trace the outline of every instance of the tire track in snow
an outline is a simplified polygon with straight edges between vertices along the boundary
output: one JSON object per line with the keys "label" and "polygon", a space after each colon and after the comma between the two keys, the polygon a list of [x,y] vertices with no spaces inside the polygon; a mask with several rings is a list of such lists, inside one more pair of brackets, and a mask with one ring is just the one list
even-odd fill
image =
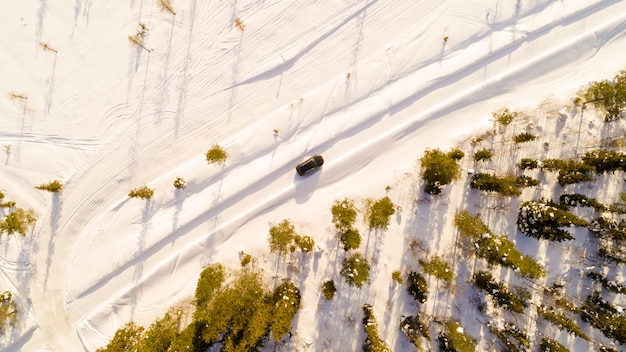
{"label": "tire track in snow", "polygon": [[[356,155],[363,154],[367,155],[394,141],[398,141],[412,132],[448,113],[470,104],[476,100],[470,96],[490,86],[492,95],[508,83],[507,79],[515,81],[541,63],[553,61],[555,57],[574,49],[583,40],[593,37],[593,33],[602,32],[616,23],[620,23],[620,28],[624,31],[623,15],[612,18],[604,24],[570,40],[566,41],[546,52],[528,61],[510,68],[486,80],[450,97],[405,121],[394,124],[394,128],[388,130],[384,133],[378,133],[376,138],[369,139],[369,142],[361,144],[361,147],[332,160],[325,166],[325,170],[321,177],[321,186],[326,185],[348,173],[352,172],[354,168],[346,168],[345,160],[354,160]],[[154,273],[159,271],[161,267],[172,265],[172,261],[190,257],[184,253],[197,252],[198,244],[214,236],[220,237],[217,246],[229,237],[226,230],[232,227],[241,226],[258,214],[289,198],[291,193],[297,185],[291,185],[284,187],[272,187],[268,185],[260,188],[273,190],[278,189],[268,197],[262,197],[263,201],[257,203],[239,216],[229,219],[201,238],[189,244],[165,260],[158,262],[158,266],[152,268],[143,278],[142,282],[151,278]],[[419,100],[419,96],[412,94],[392,104],[392,110],[397,111]],[[330,147],[336,141],[326,141],[320,144],[313,150],[322,151]],[[231,199],[222,209],[210,209],[211,212],[220,213],[231,207],[230,203],[235,204],[239,203],[235,199]],[[205,219],[211,216],[205,212],[201,217],[196,217],[194,222],[204,223]],[[138,287],[126,287],[118,297],[127,295]],[[344,172],[331,178],[326,176],[336,169],[340,169]],[[439,81],[445,87],[454,87],[454,85]],[[244,189],[244,193],[239,196],[244,197],[251,189]],[[271,173],[265,177],[266,181],[273,178]],[[611,28],[612,33],[623,33]],[[374,114],[385,114],[385,109]],[[276,172],[279,173],[288,166],[284,166]],[[86,319],[98,313],[89,314]],[[345,131],[349,134],[356,131]],[[476,68],[468,66],[468,70]]]}

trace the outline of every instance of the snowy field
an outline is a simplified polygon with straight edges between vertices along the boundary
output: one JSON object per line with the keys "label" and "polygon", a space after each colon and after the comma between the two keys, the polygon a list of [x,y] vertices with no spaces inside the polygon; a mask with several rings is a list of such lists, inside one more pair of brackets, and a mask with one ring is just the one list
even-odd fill
{"label": "snowy field", "polygon": [[[424,200],[415,163],[427,148],[448,149],[492,128],[491,112],[503,106],[530,110],[536,124],[550,125],[545,116],[561,110],[574,132],[581,111],[572,107],[571,98],[588,81],[610,78],[625,67],[626,2],[619,0],[345,0],[326,2],[298,0],[171,1],[175,16],[149,0],[73,1],[24,0],[5,4],[0,14],[0,79],[0,144],[11,147],[1,149],[0,189],[21,208],[33,208],[40,216],[29,235],[0,237],[0,290],[13,292],[21,312],[19,324],[1,339],[5,351],[92,351],[107,344],[117,329],[131,319],[145,326],[172,306],[191,300],[202,266],[218,261],[236,269],[241,249],[257,258],[270,280],[290,275],[303,293],[303,306],[294,322],[294,337],[285,350],[332,351],[361,349],[360,305],[373,304],[382,335],[397,352],[411,348],[398,328],[400,316],[412,311],[404,289],[391,289],[391,271],[410,269],[406,253],[407,238],[419,233],[431,253],[450,254],[454,243],[453,215],[468,201],[466,179],[446,191],[445,200]],[[330,208],[334,200],[348,197],[357,200],[384,197],[388,185],[390,198],[402,208],[384,235],[365,237],[362,249],[372,264],[371,283],[359,289],[349,287],[339,276],[341,260],[332,228]],[[270,254],[267,243],[268,223],[290,219],[300,231],[314,238],[325,252],[296,260],[300,270],[294,274],[286,266],[276,267],[276,256]],[[429,314],[454,317],[470,328],[474,312],[435,297],[426,308]],[[293,166],[311,154],[323,154],[325,167],[306,177],[297,176]],[[208,165],[203,154],[216,142],[230,154],[224,166]],[[331,277],[340,283],[337,299],[329,304],[320,299],[320,284]],[[145,184],[156,191],[151,202],[128,198],[129,190]],[[64,184],[63,192],[54,196],[33,187],[57,179]],[[522,248],[549,264],[551,251],[530,246]],[[127,39],[141,29],[145,24],[144,49]],[[552,128],[555,138],[563,137],[562,149],[570,151],[577,135],[561,136]],[[187,180],[187,190],[177,192],[171,184],[177,176]],[[588,344],[563,338],[573,350],[585,350]],[[582,133],[581,145],[596,134]],[[467,329],[480,341],[481,330]],[[237,18],[245,25],[243,31],[234,25]],[[499,231],[497,218],[489,223]],[[459,288],[456,302],[464,301]]]}

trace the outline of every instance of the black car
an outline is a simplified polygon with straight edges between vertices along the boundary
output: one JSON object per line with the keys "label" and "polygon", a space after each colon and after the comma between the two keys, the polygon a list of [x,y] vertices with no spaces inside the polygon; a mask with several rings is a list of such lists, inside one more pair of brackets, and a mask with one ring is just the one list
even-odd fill
{"label": "black car", "polygon": [[313,170],[322,166],[324,162],[324,160],[321,155],[318,154],[311,157],[297,165],[296,168],[298,175],[303,176]]}

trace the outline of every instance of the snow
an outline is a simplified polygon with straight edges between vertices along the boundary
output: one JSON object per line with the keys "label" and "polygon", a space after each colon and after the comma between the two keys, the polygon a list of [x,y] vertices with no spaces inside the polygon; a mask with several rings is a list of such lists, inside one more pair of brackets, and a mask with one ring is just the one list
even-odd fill
{"label": "snow", "polygon": [[[620,59],[626,44],[626,2],[615,0],[515,0],[337,1],[325,5],[303,0],[171,1],[176,16],[160,11],[154,1],[23,1],[6,4],[1,14],[0,53],[4,61],[0,69],[0,144],[8,146],[0,167],[0,189],[20,207],[36,209],[40,217],[27,237],[2,237],[0,289],[12,291],[23,314],[20,325],[1,340],[6,351],[90,351],[102,346],[130,319],[146,326],[170,307],[190,299],[202,266],[216,261],[236,269],[242,250],[258,259],[269,278],[289,276],[286,268],[276,268],[266,242],[268,223],[288,219],[316,241],[316,251],[298,259],[297,284],[303,294],[303,306],[295,321],[294,350],[322,350],[322,341],[331,344],[330,350],[354,350],[358,326],[332,325],[358,316],[361,303],[372,303],[386,341],[398,347],[399,316],[410,307],[399,303],[387,309],[386,302],[402,301],[399,291],[389,291],[392,270],[406,270],[404,234],[419,228],[435,207],[453,215],[455,210],[435,198],[425,214],[414,214],[416,162],[426,148],[449,148],[492,127],[491,112],[505,105],[513,109],[535,106],[548,98],[566,103],[585,82],[611,77],[625,66]],[[372,281],[359,290],[340,282],[330,212],[333,201],[347,197],[357,200],[384,196],[387,184],[392,201],[402,207],[384,234],[365,234],[362,248],[372,264]],[[434,253],[448,253],[454,240],[450,214],[438,219],[427,247]],[[294,166],[309,155],[320,153],[327,161],[321,170],[303,178],[296,176]],[[339,283],[337,305],[318,305],[321,282],[333,277]],[[230,154],[223,166],[207,165],[203,154],[216,142]],[[156,190],[150,202],[126,197],[129,190],[144,184]],[[65,185],[62,193],[54,197],[33,187],[57,179]],[[146,25],[145,45],[148,51],[129,43],[128,36],[136,33],[140,22]],[[450,312],[445,299],[429,305],[429,312]],[[178,176],[186,181],[186,190],[175,190],[171,183]],[[246,25],[243,32],[233,26],[237,17]],[[571,110],[560,107],[561,115],[571,115]],[[592,119],[591,109],[585,110],[585,119]]]}

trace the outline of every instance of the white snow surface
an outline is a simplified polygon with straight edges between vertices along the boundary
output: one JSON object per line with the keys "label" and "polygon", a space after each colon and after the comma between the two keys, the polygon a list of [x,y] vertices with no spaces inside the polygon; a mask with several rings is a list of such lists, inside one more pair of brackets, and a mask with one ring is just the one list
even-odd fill
{"label": "white snow surface", "polygon": [[[239,264],[239,250],[254,255],[270,280],[288,276],[267,247],[268,223],[290,219],[302,233],[312,236],[324,250],[299,259],[296,281],[303,294],[303,305],[294,323],[294,338],[286,350],[355,350],[360,345],[360,304],[373,303],[382,336],[400,351],[399,316],[411,307],[386,303],[400,300],[399,290],[391,290],[391,271],[402,268],[408,212],[417,191],[411,187],[417,161],[427,147],[446,149],[491,127],[491,112],[503,106],[522,108],[536,105],[547,98],[567,102],[580,86],[592,80],[609,78],[623,68],[626,43],[626,1],[616,0],[342,0],[329,2],[264,0],[222,1],[172,0],[175,17],[148,0],[74,1],[23,0],[4,4],[0,16],[0,142],[11,150],[1,149],[0,189],[21,208],[34,208],[40,217],[29,235],[0,237],[0,289],[13,292],[21,312],[20,324],[1,340],[6,351],[92,351],[105,345],[122,325],[131,320],[146,326],[172,306],[191,299],[200,270],[209,263],[221,262],[234,270]],[[390,198],[406,210],[395,215],[389,229],[375,241],[365,237],[362,247],[373,266],[372,281],[361,290],[342,284],[330,211],[333,201],[347,197],[358,199],[384,196],[388,184]],[[441,230],[428,241],[431,252],[448,253],[453,234],[450,215],[438,218]],[[327,160],[321,171],[298,178],[293,167],[309,155],[320,153]],[[203,154],[216,142],[230,154],[223,166],[208,165]],[[320,298],[320,284],[331,277],[340,283],[337,301],[329,303]],[[127,198],[129,190],[145,184],[156,190],[150,202]],[[57,179],[65,185],[62,193],[52,196],[33,187]],[[146,25],[145,50],[128,42],[140,22]],[[171,184],[177,176],[186,179],[187,190],[177,192]],[[344,326],[349,316],[357,319],[352,330]],[[233,25],[237,17],[246,25],[243,32]]]}

